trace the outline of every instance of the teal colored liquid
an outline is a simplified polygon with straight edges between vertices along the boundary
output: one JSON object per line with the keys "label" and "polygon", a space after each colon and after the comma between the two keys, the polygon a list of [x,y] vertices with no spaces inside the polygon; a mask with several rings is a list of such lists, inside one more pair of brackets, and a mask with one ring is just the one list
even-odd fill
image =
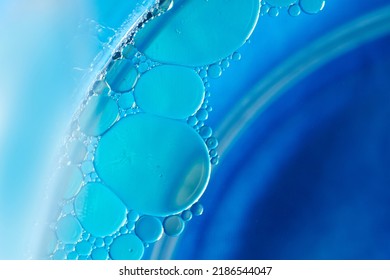
{"label": "teal colored liquid", "polygon": [[51,259],[141,259],[149,246],[165,236],[179,236],[193,217],[203,214],[203,208],[199,201],[207,186],[213,165],[218,163],[218,141],[213,135],[213,130],[205,124],[212,109],[208,104],[209,90],[209,79],[219,78],[232,61],[240,60],[240,54],[235,51],[247,41],[256,25],[260,14],[277,15],[282,8],[295,16],[302,12],[315,13],[323,9],[324,1],[295,1],[221,0],[162,1],[148,15],[113,54],[111,59],[90,88],[88,96],[75,117],[59,172],[63,206],[53,228],[55,235],[55,246],[49,254]]}

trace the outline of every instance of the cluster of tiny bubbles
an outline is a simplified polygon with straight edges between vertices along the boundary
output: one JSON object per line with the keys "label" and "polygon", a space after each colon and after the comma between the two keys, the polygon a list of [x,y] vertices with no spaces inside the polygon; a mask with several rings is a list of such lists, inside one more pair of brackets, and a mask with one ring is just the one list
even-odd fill
{"label": "cluster of tiny bubbles", "polygon": [[287,9],[289,15],[295,17],[300,15],[302,11],[307,14],[316,14],[321,11],[322,11],[325,5],[325,0],[263,0],[261,3],[260,15],[264,16],[264,15],[268,14],[270,16],[275,17],[279,15],[281,9]]}

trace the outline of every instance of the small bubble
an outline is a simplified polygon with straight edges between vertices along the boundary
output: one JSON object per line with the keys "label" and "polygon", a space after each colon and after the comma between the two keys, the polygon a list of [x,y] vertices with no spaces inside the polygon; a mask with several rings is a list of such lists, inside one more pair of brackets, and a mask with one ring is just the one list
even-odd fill
{"label": "small bubble", "polygon": [[208,76],[210,76],[210,77],[215,79],[220,77],[222,74],[222,69],[219,64],[215,64],[211,65],[208,69]]}
{"label": "small bubble", "polygon": [[216,149],[212,149],[212,151],[211,149],[209,153],[210,157],[213,157],[217,156],[217,150]]}
{"label": "small bubble", "polygon": [[192,218],[192,212],[189,210],[185,210],[181,215],[182,219],[185,221],[190,221]]}
{"label": "small bubble", "polygon": [[122,226],[119,231],[120,231],[121,234],[125,234],[128,233],[128,228],[126,226]]}
{"label": "small bubble", "polygon": [[206,144],[209,149],[215,149],[218,145],[218,140],[214,137],[209,137],[211,138],[207,139]]}
{"label": "small bubble", "polygon": [[130,210],[128,214],[127,213],[127,217],[128,221],[136,222],[139,218],[139,214],[135,211],[134,210]]}
{"label": "small bubble", "polygon": [[137,222],[135,228],[135,232],[139,238],[145,242],[149,243],[153,243],[160,239],[162,235],[163,231],[163,227],[161,221],[157,218],[153,216],[142,216]]}
{"label": "small bubble", "polygon": [[234,61],[238,61],[241,60],[241,54],[238,52],[234,52],[232,56],[232,58]]}
{"label": "small bubble", "polygon": [[149,70],[149,66],[147,62],[143,62],[141,63],[140,63],[138,67],[138,71],[141,73],[144,73]]}
{"label": "small bubble", "polygon": [[325,5],[325,1],[323,0],[300,0],[299,4],[303,11],[309,14],[315,14],[323,10],[323,9]]}
{"label": "small bubble", "polygon": [[230,65],[230,63],[228,59],[223,59],[221,62],[221,66],[223,69],[227,69]]}
{"label": "small bubble", "polygon": [[216,165],[219,163],[219,156],[216,156],[211,159],[211,164]]}
{"label": "small bubble", "polygon": [[267,14],[268,14],[270,7],[269,5],[265,4],[264,3],[261,7],[260,11],[260,15],[263,16]]}
{"label": "small bubble", "polygon": [[194,116],[190,116],[187,120],[187,124],[191,126],[195,126],[196,125],[198,121],[196,117]]}
{"label": "small bubble", "polygon": [[268,12],[268,14],[272,17],[277,17],[279,14],[279,8],[275,7],[271,7]]}
{"label": "small bubble", "polygon": [[293,4],[295,5],[291,5],[288,10],[288,12],[291,16],[295,17],[300,15],[301,11],[300,7],[298,6],[300,5]]}
{"label": "small bubble", "polygon": [[203,69],[199,71],[199,76],[203,79],[207,77],[207,71]]}
{"label": "small bubble", "polygon": [[104,238],[104,242],[106,246],[112,245],[110,244],[113,242],[113,238],[110,236],[108,236]]}
{"label": "small bubble", "polygon": [[96,239],[94,243],[96,247],[104,247],[104,239],[99,237],[97,238]]}
{"label": "small bubble", "polygon": [[196,202],[198,203],[193,204],[191,208],[191,213],[192,211],[193,215],[198,216],[202,215],[203,211],[203,207],[200,203]]}
{"label": "small bubble", "polygon": [[164,227],[164,232],[169,236],[176,236],[180,235],[183,231],[184,230],[185,224],[181,217],[176,215],[174,216],[170,216],[164,219],[163,225]]}
{"label": "small bubble", "polygon": [[207,126],[202,126],[204,127],[200,128],[199,133],[201,137],[205,139],[209,138],[212,134],[212,130],[211,128]]}
{"label": "small bubble", "polygon": [[208,119],[208,111],[204,109],[200,109],[196,114],[197,119],[200,121],[204,121]]}

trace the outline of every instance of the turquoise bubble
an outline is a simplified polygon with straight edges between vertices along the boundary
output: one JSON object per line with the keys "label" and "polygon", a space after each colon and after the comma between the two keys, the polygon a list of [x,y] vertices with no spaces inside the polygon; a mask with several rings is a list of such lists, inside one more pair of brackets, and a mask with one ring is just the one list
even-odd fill
{"label": "turquoise bubble", "polygon": [[192,218],[192,212],[190,210],[186,210],[182,212],[181,216],[184,221],[190,221]]}
{"label": "turquoise bubble", "polygon": [[125,93],[121,95],[118,101],[118,105],[122,108],[124,109],[128,109],[132,107],[134,103],[134,98],[132,93]]}
{"label": "turquoise bubble", "polygon": [[201,137],[205,139],[209,138],[212,134],[212,130],[211,128],[207,126],[204,126],[199,129],[199,134]]}
{"label": "turquoise bubble", "polygon": [[189,207],[203,194],[209,179],[211,166],[206,145],[200,136],[184,122],[163,118],[149,114],[140,113],[123,118],[106,133],[102,137],[97,148],[95,158],[95,168],[100,177],[124,202],[129,209],[133,209],[142,214],[158,216],[166,216],[178,213]]}
{"label": "turquoise bubble", "polygon": [[135,227],[135,232],[138,237],[142,240],[147,243],[153,243],[160,239],[162,237],[163,231],[163,227],[161,222],[158,218],[151,216],[143,216],[136,222]]}
{"label": "turquoise bubble", "polygon": [[323,10],[323,9],[325,5],[325,0],[300,0],[300,6],[304,12],[308,13],[309,14],[315,14]]}
{"label": "turquoise bubble", "polygon": [[158,17],[146,23],[144,27],[138,31],[135,37],[135,44],[138,49],[154,60],[171,64],[175,64],[191,66],[200,66],[214,63],[226,57],[245,43],[251,34],[257,22],[259,13],[260,5],[259,0],[210,0],[206,1],[192,0],[187,0],[175,4],[172,9]]}
{"label": "turquoise bubble", "polygon": [[107,246],[111,245],[113,241],[113,237],[109,236],[107,236],[104,238],[104,242],[106,246]]}
{"label": "turquoise bubble", "polygon": [[91,254],[91,258],[94,260],[107,260],[108,258],[108,251],[104,248],[97,248],[93,250]]}
{"label": "turquoise bubble", "polygon": [[204,95],[204,86],[202,81],[198,74],[192,69],[183,67],[166,65],[156,67],[141,76],[135,88],[135,100],[138,106],[146,112],[170,118],[183,119],[193,114],[198,110],[202,103]]}
{"label": "turquoise bubble", "polygon": [[204,121],[208,119],[208,111],[204,109],[200,109],[196,114],[197,119],[200,121]]}
{"label": "turquoise bubble", "polygon": [[78,243],[77,243],[75,248],[78,254],[81,255],[88,255],[90,254],[92,250],[92,246],[90,242],[86,241],[82,241]]}
{"label": "turquoise bubble", "polygon": [[69,215],[60,219],[57,223],[56,228],[56,232],[58,240],[59,240],[65,244],[71,244],[75,243],[81,238],[82,232],[82,228],[79,222],[74,216]]}
{"label": "turquoise bubble", "polygon": [[166,235],[174,237],[180,235],[183,231],[185,227],[185,224],[183,220],[180,216],[170,216],[166,218],[165,219],[163,224],[165,233]]}
{"label": "turquoise bubble", "polygon": [[118,59],[120,60],[115,60],[111,62],[110,66],[108,67],[107,72],[105,78],[106,81],[109,85],[111,89],[116,92],[126,92],[131,90],[134,86],[138,78],[139,74],[132,61],[125,59]]}
{"label": "turquoise bubble", "polygon": [[277,17],[278,16],[280,11],[279,12],[279,8],[275,7],[271,7],[268,12],[268,16],[269,15],[273,17]]}
{"label": "turquoise bubble", "polygon": [[127,215],[128,222],[129,221],[134,222],[138,220],[139,219],[139,215],[136,211],[132,210],[131,209]]}
{"label": "turquoise bubble", "polygon": [[138,237],[133,234],[125,234],[127,235],[122,235],[116,238],[111,245],[109,253],[112,259],[117,260],[137,260],[141,259],[144,253],[144,245],[142,241]]}
{"label": "turquoise bubble", "polygon": [[81,129],[85,134],[93,136],[97,136],[103,133],[115,122],[119,115],[118,111],[118,107],[115,101],[109,97],[101,95],[102,96],[91,96],[87,103],[87,104],[83,111],[82,111],[78,120]]}
{"label": "turquoise bubble", "polygon": [[85,145],[82,141],[78,140],[73,140],[75,141],[68,142],[66,146],[67,146],[67,151],[69,158],[72,163],[79,163],[83,161],[87,152],[87,149]]}
{"label": "turquoise bubble", "polygon": [[219,144],[217,139],[215,137],[211,137],[207,139],[206,143],[207,147],[211,150],[216,148],[218,145]]}
{"label": "turquoise bubble", "polygon": [[125,223],[126,215],[126,208],[120,199],[101,183],[89,183],[81,189],[74,202],[75,212],[80,222],[85,229],[96,237],[100,237],[112,234],[117,230]]}
{"label": "turquoise bubble", "polygon": [[217,64],[215,64],[211,65],[208,69],[208,76],[215,79],[215,78],[219,78],[222,74],[222,70],[221,66]]}
{"label": "turquoise bubble", "polygon": [[301,10],[299,6],[300,5],[293,5],[289,7],[288,11],[290,15],[296,17],[294,16],[299,16],[301,12]]}
{"label": "turquoise bubble", "polygon": [[83,175],[79,168],[77,166],[73,165],[68,165],[70,166],[65,166],[59,169],[55,181],[55,183],[59,191],[62,195],[63,200],[64,199],[69,199],[76,195],[81,187],[83,180]]}
{"label": "turquoise bubble", "polygon": [[96,247],[104,247],[104,239],[100,237],[96,238],[96,239],[94,243]]}
{"label": "turquoise bubble", "polygon": [[281,7],[288,7],[293,4],[297,2],[299,0],[266,0],[267,3],[272,6]]}
{"label": "turquoise bubble", "polygon": [[193,215],[198,216],[202,215],[203,211],[203,206],[199,203],[195,203],[193,206],[192,204],[191,211],[193,214]]}

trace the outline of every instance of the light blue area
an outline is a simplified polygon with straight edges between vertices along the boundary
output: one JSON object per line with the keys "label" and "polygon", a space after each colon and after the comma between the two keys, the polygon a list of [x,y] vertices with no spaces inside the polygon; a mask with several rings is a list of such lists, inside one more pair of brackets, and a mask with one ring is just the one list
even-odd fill
{"label": "light blue area", "polygon": [[144,253],[144,245],[142,241],[138,237],[133,234],[127,234],[119,236],[115,239],[110,247],[109,253],[112,259],[117,260],[136,260],[141,259]]}
{"label": "light blue area", "polygon": [[161,221],[157,218],[153,216],[142,216],[136,223],[135,228],[135,232],[138,237],[146,243],[153,243],[160,239],[162,237],[163,231],[163,227]]}
{"label": "light blue area", "polygon": [[80,125],[81,130],[88,135],[96,136],[100,135],[106,131],[117,119],[119,114],[117,105],[115,101],[107,96],[102,95],[98,96],[91,96],[86,106],[82,112],[78,120]]}
{"label": "light blue area", "polygon": [[137,104],[143,111],[154,114],[170,118],[181,119],[187,118],[198,110],[202,103],[204,95],[204,87],[203,82],[196,72],[192,69],[183,67],[165,65],[167,66],[159,66],[152,69],[142,75],[135,88],[135,99]]}
{"label": "light blue area", "polygon": [[[136,34],[135,43],[137,48],[151,58],[158,61],[167,63],[194,66],[199,66],[214,63],[226,57],[232,53],[237,49],[245,42],[252,32],[254,27],[257,23],[260,5],[258,0],[212,0],[206,1],[189,0],[185,1],[177,1],[171,10],[149,22]],[[228,29],[228,33],[223,31]]]}
{"label": "light blue area", "polygon": [[120,199],[101,183],[90,183],[81,189],[74,202],[76,215],[85,229],[93,235],[98,237],[112,234],[124,224],[126,216],[126,208],[123,204]]}
{"label": "light blue area", "polygon": [[130,91],[135,84],[137,80],[139,75],[137,70],[131,60],[123,59],[119,59],[111,62],[110,66],[108,67],[107,72],[105,79],[108,84],[113,91],[118,92],[125,92]]}
{"label": "light blue area", "polygon": [[47,196],[47,181],[53,174],[57,152],[72,116],[86,93],[85,89],[94,78],[98,67],[93,69],[80,68],[81,63],[91,64],[85,58],[93,58],[102,53],[95,65],[107,62],[106,57],[111,51],[107,46],[95,44],[97,35],[101,42],[108,40],[109,33],[99,34],[80,32],[79,26],[85,26],[86,22],[93,21],[98,25],[113,28],[118,34],[111,44],[115,46],[123,33],[145,8],[141,8],[140,4],[147,6],[156,2],[152,0],[143,0],[137,1],[119,0],[115,1],[89,0],[80,1],[72,0],[18,1],[2,0],[0,4],[0,71],[2,90],[0,97],[0,224],[1,231],[0,246],[0,259],[19,259],[30,258],[30,250],[34,252],[41,230],[33,225],[40,219],[40,215],[45,216],[44,208],[47,204],[43,198]]}
{"label": "light blue area", "polygon": [[82,232],[82,228],[80,224],[76,218],[73,216],[69,215],[60,219],[57,223],[56,232],[58,240],[66,244],[71,244],[75,243],[80,239]]}
{"label": "light blue area", "polygon": [[207,149],[203,140],[197,133],[184,122],[159,117],[142,113],[135,115],[131,115],[119,121],[102,137],[97,148],[95,158],[95,169],[101,178],[125,203],[128,209],[133,209],[142,214],[165,216],[181,212],[197,201],[204,191],[208,183],[210,172],[210,163]]}

